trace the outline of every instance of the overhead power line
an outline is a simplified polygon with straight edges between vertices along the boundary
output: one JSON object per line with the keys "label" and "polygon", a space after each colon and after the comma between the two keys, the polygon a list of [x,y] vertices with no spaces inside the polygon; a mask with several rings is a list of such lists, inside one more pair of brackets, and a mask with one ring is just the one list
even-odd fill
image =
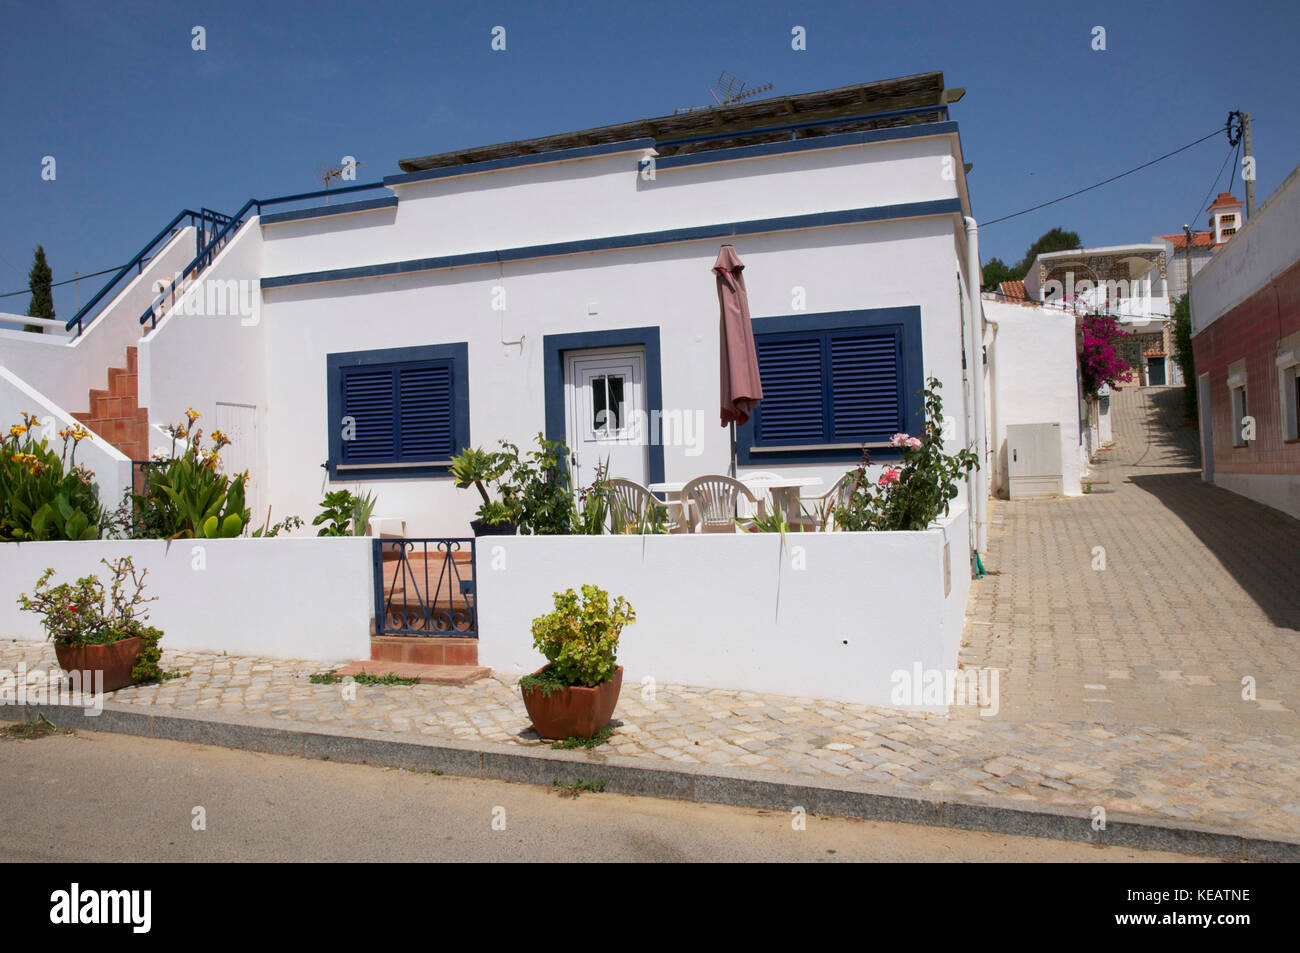
{"label": "overhead power line", "polygon": [[1187,150],[1198,144],[1223,133],[1226,127],[1220,126],[1211,133],[1170,152],[1123,172],[1096,183],[1051,200],[1011,214],[982,223],[984,228],[1058,203],[1113,182]]}
{"label": "overhead power line", "polygon": [[[52,282],[50,286],[52,288],[74,283],[85,279],[92,278],[119,271],[123,266],[116,266],[114,267],[93,273],[77,275],[73,278],[58,282]],[[0,298],[4,298],[21,295],[31,294],[31,288],[26,288],[21,290],[0,294]],[[150,259],[142,259],[142,263],[146,263]]]}

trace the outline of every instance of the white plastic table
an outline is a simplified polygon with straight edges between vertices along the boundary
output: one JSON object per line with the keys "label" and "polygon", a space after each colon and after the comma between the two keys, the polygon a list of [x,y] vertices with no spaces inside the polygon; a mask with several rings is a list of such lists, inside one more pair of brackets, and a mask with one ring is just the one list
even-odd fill
{"label": "white plastic table", "polygon": [[[749,478],[742,476],[737,478],[752,491],[765,491],[788,519],[800,515],[800,491],[805,488],[818,487],[825,485],[821,477],[761,477],[757,476]],[[668,501],[680,500],[680,494],[686,482],[662,482],[648,485],[648,489],[655,493],[662,493]],[[760,496],[759,516],[766,516],[765,501]]]}

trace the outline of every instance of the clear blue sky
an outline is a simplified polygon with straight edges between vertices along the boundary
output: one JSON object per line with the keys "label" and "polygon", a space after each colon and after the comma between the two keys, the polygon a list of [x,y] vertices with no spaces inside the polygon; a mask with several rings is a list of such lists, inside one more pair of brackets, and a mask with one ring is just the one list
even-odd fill
{"label": "clear blue sky", "polygon": [[[753,84],[772,82],[772,95],[798,93],[932,70],[969,92],[951,112],[960,125],[976,218],[986,222],[1122,171],[1213,131],[1234,107],[1254,115],[1260,203],[1300,161],[1300,127],[1294,102],[1300,79],[1296,1],[1139,3],[771,2],[502,3],[366,2],[21,2],[0,2],[0,293],[24,288],[34,245],[44,244],[57,281],[123,263],[182,207],[236,210],[245,200],[313,189],[318,169],[350,153],[360,159],[363,182],[395,172],[400,158],[659,115],[710,101],[707,88],[724,69]],[[982,230],[982,254],[1014,262],[1037,235],[1056,225],[1076,230],[1089,245],[1144,241],[1203,217],[1199,205],[1228,151],[1226,139],[1217,138],[1142,172],[1077,199]],[[59,316],[75,313],[74,291],[56,289]],[[494,25],[507,27],[507,52],[489,50]],[[807,51],[791,51],[790,30],[807,27]],[[206,27],[207,51],[191,50],[191,27]],[[56,156],[57,180],[41,181],[41,159]],[[27,297],[0,298],[0,311],[24,312]],[[1107,51],[1091,50],[1091,29],[1107,28]],[[105,279],[81,283],[83,301]]]}

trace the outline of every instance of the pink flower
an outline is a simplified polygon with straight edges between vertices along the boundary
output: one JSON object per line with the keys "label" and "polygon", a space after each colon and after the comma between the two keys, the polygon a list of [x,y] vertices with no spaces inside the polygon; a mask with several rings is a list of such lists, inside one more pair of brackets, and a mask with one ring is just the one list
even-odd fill
{"label": "pink flower", "polygon": [[887,470],[882,474],[878,482],[882,486],[890,484],[898,481],[900,477],[900,472],[897,468]]}
{"label": "pink flower", "polygon": [[897,447],[904,446],[911,437],[906,433],[898,432],[890,440],[890,446]]}
{"label": "pink flower", "polygon": [[913,449],[919,449],[922,445],[922,441],[918,438],[910,437],[905,441],[906,447]]}

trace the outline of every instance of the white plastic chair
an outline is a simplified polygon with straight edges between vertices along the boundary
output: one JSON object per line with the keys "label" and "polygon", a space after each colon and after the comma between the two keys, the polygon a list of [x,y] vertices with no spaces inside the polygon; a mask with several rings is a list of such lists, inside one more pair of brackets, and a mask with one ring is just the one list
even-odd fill
{"label": "white plastic chair", "polygon": [[825,528],[829,529],[834,521],[829,512],[835,507],[846,504],[854,483],[854,472],[849,472],[840,477],[826,493],[802,500],[802,511],[798,514],[787,514],[787,523],[806,531],[823,529],[823,513],[825,513]]}
{"label": "white plastic chair", "polygon": [[758,501],[748,487],[736,479],[723,475],[705,475],[691,480],[684,486],[681,494],[684,506],[694,507],[697,531],[704,533],[724,533],[737,531],[736,518],[738,500],[745,499],[756,506]]}
{"label": "white plastic chair", "polygon": [[676,501],[663,502],[656,499],[651,491],[642,484],[623,478],[611,478],[606,482],[611,491],[610,531],[614,533],[622,532],[628,525],[641,525],[652,506],[665,509],[667,513],[665,528],[671,533],[684,531],[681,516],[682,504]]}
{"label": "white plastic chair", "polygon": [[[749,486],[750,490],[757,502],[753,504],[746,500],[742,499],[738,501],[738,519],[749,520],[766,515],[772,508],[772,500],[770,491],[766,488]],[[743,482],[748,486],[749,481],[768,480],[780,480],[782,475],[772,471],[745,472]]]}

